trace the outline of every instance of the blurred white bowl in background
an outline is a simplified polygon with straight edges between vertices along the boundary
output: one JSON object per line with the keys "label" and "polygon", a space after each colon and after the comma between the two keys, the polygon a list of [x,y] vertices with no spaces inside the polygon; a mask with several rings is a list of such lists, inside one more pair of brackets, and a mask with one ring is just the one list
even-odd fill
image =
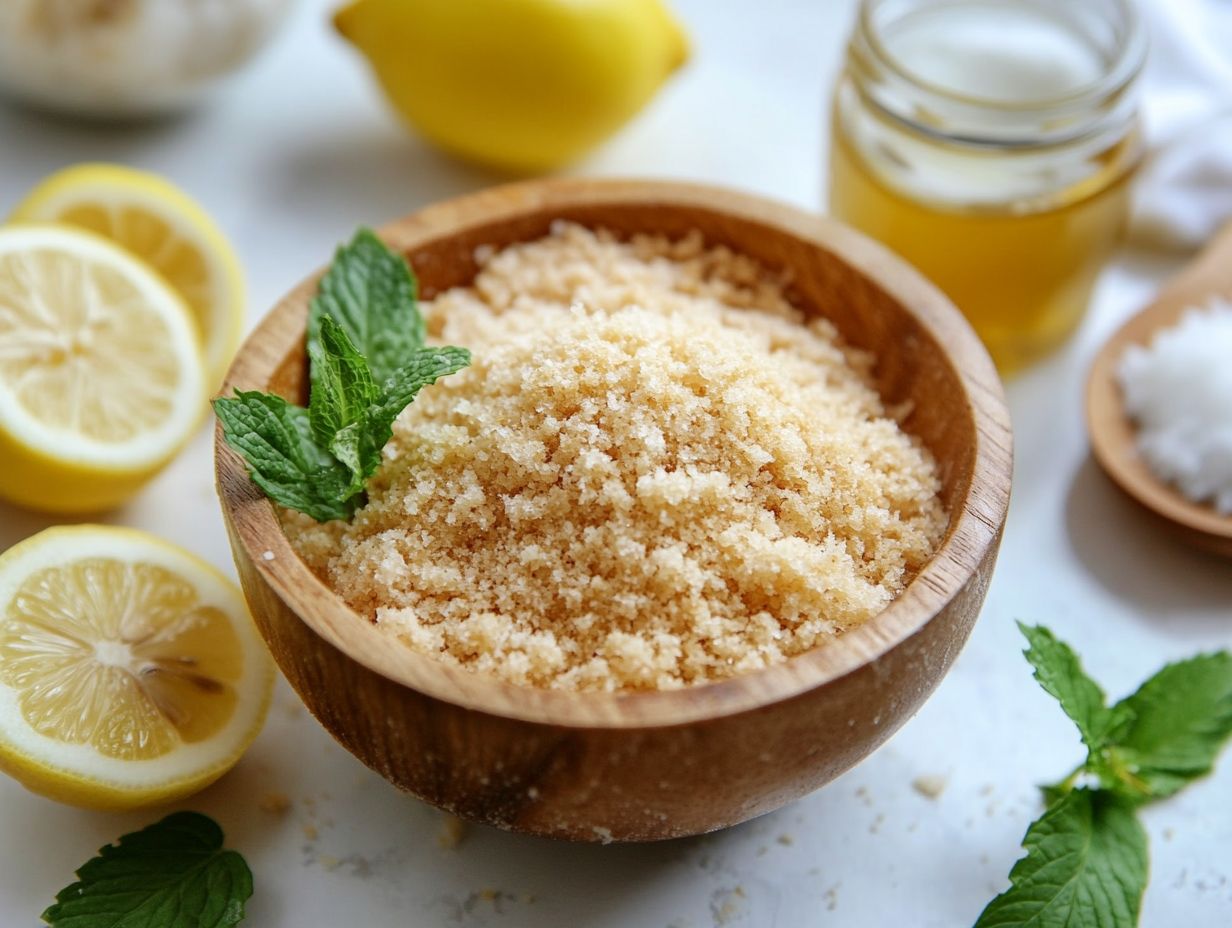
{"label": "blurred white bowl in background", "polygon": [[158,115],[181,109],[197,100],[211,84],[245,64],[265,43],[296,0],[0,0],[0,92],[29,104],[61,112],[97,118],[128,118]]}

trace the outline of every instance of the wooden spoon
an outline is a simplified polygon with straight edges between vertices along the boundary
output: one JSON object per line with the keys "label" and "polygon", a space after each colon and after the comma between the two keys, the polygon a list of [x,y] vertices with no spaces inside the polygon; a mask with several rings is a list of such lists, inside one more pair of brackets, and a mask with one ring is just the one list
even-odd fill
{"label": "wooden spoon", "polygon": [[1205,305],[1213,296],[1232,301],[1232,222],[1219,233],[1198,258],[1167,284],[1155,300],[1127,322],[1102,346],[1093,363],[1086,391],[1086,416],[1093,454],[1106,473],[1126,494],[1161,519],[1185,541],[1227,557],[1232,557],[1232,516],[1220,516],[1211,505],[1195,503],[1183,496],[1178,489],[1155,476],[1138,453],[1134,427],[1124,410],[1116,371],[1125,350],[1131,345],[1147,345],[1157,331],[1175,325],[1187,308]]}

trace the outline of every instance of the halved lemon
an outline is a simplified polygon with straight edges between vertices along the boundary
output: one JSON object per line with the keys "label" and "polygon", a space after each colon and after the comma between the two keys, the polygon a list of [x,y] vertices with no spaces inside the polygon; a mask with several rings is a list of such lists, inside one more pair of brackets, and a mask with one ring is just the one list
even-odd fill
{"label": "halved lemon", "polygon": [[145,532],[108,526],[86,525],[49,528],[0,555],[0,766],[32,790],[56,800],[92,808],[124,809],[172,801],[200,790],[231,768],[259,732],[269,705],[273,676],[271,660],[253,625],[240,591],[214,568],[185,551]]}
{"label": "halved lemon", "polygon": [[239,344],[244,323],[244,282],[240,263],[223,233],[200,205],[172,183],[155,174],[117,165],[91,163],[70,167],[45,179],[15,208],[11,221],[64,223],[93,231],[124,247],[156,270],[188,303],[204,347],[211,391],[219,386]]}
{"label": "halved lemon", "polygon": [[61,512],[88,512],[116,506],[132,495],[185,444],[205,414],[205,371],[197,337],[184,302],[164,281],[126,251],[96,235],[65,226],[11,226],[0,229],[0,495],[33,508]]}

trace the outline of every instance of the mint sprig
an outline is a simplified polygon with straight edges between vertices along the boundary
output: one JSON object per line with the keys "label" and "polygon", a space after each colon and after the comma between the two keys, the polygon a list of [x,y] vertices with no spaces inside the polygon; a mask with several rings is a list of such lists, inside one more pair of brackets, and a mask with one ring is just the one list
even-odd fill
{"label": "mint sprig", "polygon": [[1148,875],[1148,841],[1134,811],[1139,805],[1172,795],[1184,785],[1210,772],[1219,751],[1232,732],[1232,655],[1222,651],[1167,665],[1133,693],[1109,708],[1101,687],[1085,673],[1075,652],[1042,626],[1019,625],[1029,644],[1026,654],[1042,687],[1057,700],[1078,728],[1088,756],[1063,782],[1043,788],[1048,807],[1042,817],[1030,826],[1022,842],[1027,854],[1010,870],[1011,887],[987,905],[974,928],[1125,928],[1136,925]]}
{"label": "mint sprig", "polygon": [[75,873],[79,879],[61,891],[41,919],[55,928],[230,928],[244,919],[244,908],[254,889],[250,870],[239,852],[223,849],[223,832],[213,820],[196,812],[178,812],[104,847]]}
{"label": "mint sprig", "polygon": [[393,422],[423,387],[470,364],[470,352],[460,347],[425,347],[426,328],[417,304],[417,282],[405,259],[388,248],[371,230],[360,229],[349,244],[339,248],[310,305],[307,345],[310,371],[310,396],[307,410],[275,395],[241,391],[213,402],[226,442],[245,459],[253,482],[278,504],[306,513],[319,522],[350,518],[363,500],[366,483],[381,465],[383,447],[391,439]]}

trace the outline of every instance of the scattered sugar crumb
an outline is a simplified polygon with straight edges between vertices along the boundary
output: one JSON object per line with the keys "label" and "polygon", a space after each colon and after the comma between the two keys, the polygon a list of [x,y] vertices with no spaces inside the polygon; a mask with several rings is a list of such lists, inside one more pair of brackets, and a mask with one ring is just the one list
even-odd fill
{"label": "scattered sugar crumb", "polygon": [[526,793],[529,799],[536,799],[540,796],[540,792],[538,788],[533,786],[527,788]]}
{"label": "scattered sugar crumb", "polygon": [[275,553],[271,550],[267,550],[262,553],[263,560],[268,561],[273,561],[275,558]]}
{"label": "scattered sugar crumb", "polygon": [[368,501],[351,520],[319,524],[299,513],[283,513],[285,531],[304,560],[359,613],[415,649],[451,664],[523,685],[573,690],[673,689],[753,671],[833,640],[885,608],[927,560],[946,527],[934,462],[919,442],[902,431],[871,384],[872,356],[843,345],[828,320],[805,318],[788,300],[788,282],[743,255],[705,246],[697,233],[675,243],[654,236],[625,241],[560,223],[548,237],[488,255],[472,286],[448,290],[422,306],[432,340],[470,347],[474,363],[422,393],[396,422],[384,465],[368,486]]}
{"label": "scattered sugar crumb", "polygon": [[915,778],[912,782],[912,787],[919,794],[931,800],[936,800],[942,795],[948,784],[948,778],[940,775],[925,775]]}
{"label": "scattered sugar crumb", "polygon": [[791,834],[785,833],[780,833],[776,839],[777,843],[784,846],[790,846],[794,844],[794,838]]}
{"label": "scattered sugar crumb", "polygon": [[451,850],[457,848],[465,839],[469,831],[469,826],[461,819],[447,813],[442,818],[441,825],[437,838],[438,845],[443,849]]}
{"label": "scattered sugar crumb", "polygon": [[486,888],[469,893],[461,907],[463,912],[469,914],[474,913],[480,905],[490,906],[497,915],[504,914],[506,903],[517,903],[518,897],[514,894],[501,889]]}
{"label": "scattered sugar crumb", "polygon": [[746,894],[742,886],[738,885],[734,887],[717,889],[712,894],[710,902],[710,910],[715,926],[725,926],[743,911]]}
{"label": "scattered sugar crumb", "polygon": [[593,833],[599,837],[600,843],[605,845],[612,843],[614,839],[611,830],[608,828],[600,826],[592,826]]}
{"label": "scattered sugar crumb", "polygon": [[279,792],[268,792],[262,796],[258,804],[261,811],[274,815],[284,815],[290,808],[292,803],[290,799],[286,794]]}
{"label": "scattered sugar crumb", "polygon": [[838,891],[842,882],[838,882],[825,891],[823,897],[826,902],[826,907],[828,911],[833,911],[837,908],[838,900]]}

